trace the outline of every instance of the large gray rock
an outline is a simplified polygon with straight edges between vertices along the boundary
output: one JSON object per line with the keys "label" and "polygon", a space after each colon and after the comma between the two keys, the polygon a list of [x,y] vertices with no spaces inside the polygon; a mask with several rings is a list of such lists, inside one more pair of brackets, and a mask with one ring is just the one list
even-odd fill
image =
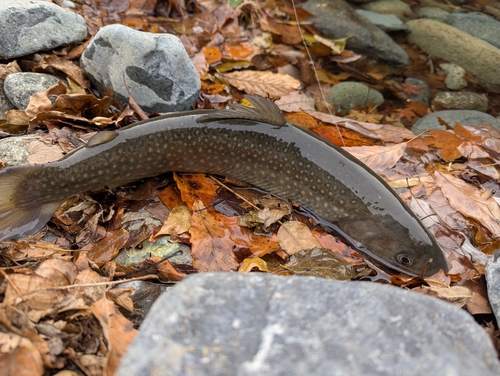
{"label": "large gray rock", "polygon": [[373,59],[386,62],[395,65],[410,65],[410,59],[404,50],[398,45],[385,33],[370,22],[356,13],[348,4],[341,0],[309,0],[300,6],[316,17],[310,19],[315,27],[330,38],[335,39],[339,39],[351,36],[347,41],[346,48],[367,56]]}
{"label": "large gray rock", "polygon": [[500,250],[497,250],[489,259],[486,265],[485,274],[487,286],[488,298],[492,309],[498,323],[500,323]]}
{"label": "large gray rock", "polygon": [[190,109],[196,102],[201,86],[200,80],[192,63],[188,56],[182,43],[176,36],[168,34],[156,34],[138,31],[121,25],[111,25],[103,28],[97,33],[82,55],[81,62],[82,69],[99,91],[104,93],[112,86],[116,98],[126,102],[129,98],[129,92],[140,106],[147,112],[169,112]]}
{"label": "large gray rock", "polygon": [[498,48],[500,48],[500,21],[498,21],[481,13],[451,13],[447,21],[450,25],[459,29],[471,35],[481,39],[489,43]]}
{"label": "large gray rock", "polygon": [[21,110],[25,110],[29,104],[30,98],[33,94],[41,92],[56,84],[59,80],[57,77],[47,74],[42,73],[20,72],[8,75],[5,79],[4,84],[4,88],[5,94],[15,107]]}
{"label": "large gray rock", "polygon": [[480,81],[483,85],[493,91],[500,92],[500,54],[500,49],[497,48],[479,38],[474,37],[452,26],[430,19],[420,19],[410,21],[406,23],[409,32],[408,41],[417,45],[433,57],[437,57],[458,65],[474,74]]}
{"label": "large gray rock", "polygon": [[441,111],[437,111],[426,115],[413,124],[411,131],[418,134],[426,130],[436,129],[445,130],[445,126],[440,124],[438,118],[440,118],[446,122],[449,126],[453,128],[457,122],[464,126],[477,126],[483,124],[490,124],[497,129],[500,130],[500,122],[494,117],[483,112],[470,110],[445,110]]}
{"label": "large gray rock", "polygon": [[431,297],[380,284],[365,282],[340,282],[311,277],[280,277],[262,274],[209,273],[189,277],[165,294],[154,304],[120,365],[117,376],[146,375],[422,375],[500,375],[500,366],[493,346],[485,332],[468,313],[450,304]]}
{"label": "large gray rock", "polygon": [[76,42],[83,40],[87,34],[86,24],[83,17],[71,11],[61,8],[55,4],[44,1],[22,0],[0,0],[0,58],[9,59],[55,48],[59,46]]}

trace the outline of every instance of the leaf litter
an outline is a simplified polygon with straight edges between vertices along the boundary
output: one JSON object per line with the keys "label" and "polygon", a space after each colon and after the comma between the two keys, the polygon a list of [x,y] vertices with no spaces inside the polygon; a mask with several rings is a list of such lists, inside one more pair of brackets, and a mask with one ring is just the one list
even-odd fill
{"label": "leaf litter", "polygon": [[[333,236],[327,233],[311,218],[296,210],[301,203],[283,203],[233,181],[232,189],[203,175],[167,175],[70,199],[57,211],[47,229],[30,238],[1,244],[2,250],[0,321],[5,330],[0,333],[0,366],[14,374],[42,375],[49,370],[68,370],[84,375],[113,375],[143,316],[129,315],[140,310],[131,297],[133,288],[118,286],[124,281],[152,280],[151,284],[180,281],[192,272],[230,271],[321,276],[325,278],[382,280],[451,301],[475,315],[491,315],[483,277],[486,258],[500,245],[498,172],[500,135],[490,124],[473,128],[456,124],[444,131],[430,131],[417,138],[406,128],[432,110],[429,106],[409,100],[421,87],[403,83],[405,76],[423,79],[435,90],[444,89],[443,76],[428,71],[429,62],[412,49],[404,46],[413,60],[412,65],[398,70],[368,60],[345,49],[345,41],[331,41],[319,35],[310,24],[304,23],[307,14],[299,9],[299,20],[294,19],[291,6],[281,3],[272,11],[257,3],[237,2],[226,4],[203,2],[190,9],[184,2],[130,1],[96,2],[77,0],[77,10],[85,17],[91,37],[104,25],[118,22],[143,31],[174,33],[180,37],[202,80],[202,97],[197,108],[223,108],[227,103],[241,101],[243,92],[273,98],[288,120],[338,144],[383,175],[424,222],[444,249],[451,268],[449,275],[439,273],[425,280],[386,274]],[[15,71],[49,72],[67,80],[33,96],[26,111],[9,110],[2,134],[28,132],[34,136],[32,163],[46,163],[84,144],[93,131],[119,128],[149,116],[135,102],[120,103],[108,95],[96,97],[76,62],[88,41],[79,46],[71,46],[0,65],[0,79]],[[356,108],[341,118],[324,102],[325,86],[353,79],[384,90],[389,97],[381,108]],[[166,240],[170,244],[190,245],[192,261],[175,262],[175,255],[152,255],[132,265],[120,262],[117,255]],[[490,93],[490,114],[499,116],[500,102],[495,93]],[[497,328],[486,320],[483,324],[496,343],[500,343]],[[296,20],[310,50],[314,66],[306,58]]]}

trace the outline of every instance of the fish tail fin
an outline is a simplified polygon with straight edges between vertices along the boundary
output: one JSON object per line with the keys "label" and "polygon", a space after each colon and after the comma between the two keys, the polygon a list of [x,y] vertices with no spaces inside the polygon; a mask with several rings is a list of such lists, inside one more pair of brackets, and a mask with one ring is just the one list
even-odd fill
{"label": "fish tail fin", "polygon": [[25,236],[31,235],[39,231],[48,221],[63,201],[55,201],[44,203],[40,203],[34,196],[32,187],[36,186],[32,181],[44,167],[40,165],[35,165],[31,166],[17,166],[4,169],[0,173],[0,240],[16,239]]}

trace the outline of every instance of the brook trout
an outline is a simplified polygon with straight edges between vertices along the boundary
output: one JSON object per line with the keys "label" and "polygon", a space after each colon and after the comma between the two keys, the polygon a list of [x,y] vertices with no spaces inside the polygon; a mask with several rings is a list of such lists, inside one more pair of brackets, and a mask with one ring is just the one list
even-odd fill
{"label": "brook trout", "polygon": [[331,224],[336,232],[357,250],[376,262],[409,275],[431,275],[447,267],[443,254],[432,236],[402,200],[379,176],[346,152],[327,141],[287,123],[279,108],[272,101],[256,96],[247,96],[254,108],[234,104],[223,110],[191,111],[166,115],[137,123],[117,131],[103,131],[92,137],[86,146],[74,151],[61,160],[43,165],[9,167],[0,172],[0,240],[14,239],[33,234],[41,229],[65,200],[76,194],[105,187],[116,187],[133,181],[171,171],[224,175],[233,177],[300,204]]}

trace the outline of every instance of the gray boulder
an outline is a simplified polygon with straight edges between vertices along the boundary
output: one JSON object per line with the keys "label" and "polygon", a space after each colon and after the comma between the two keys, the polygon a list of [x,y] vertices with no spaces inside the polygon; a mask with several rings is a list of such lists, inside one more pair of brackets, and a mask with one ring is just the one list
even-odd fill
{"label": "gray boulder", "polygon": [[189,109],[195,104],[201,88],[200,80],[192,63],[182,43],[176,36],[168,34],[156,34],[138,31],[121,25],[111,25],[103,28],[97,33],[82,55],[80,63],[84,72],[98,90],[105,94],[109,88],[113,89],[115,97],[125,102],[129,100],[129,92],[139,105],[147,112],[165,112],[180,111]]}
{"label": "gray boulder", "polygon": [[493,345],[484,331],[469,314],[453,305],[431,297],[385,285],[366,282],[341,282],[311,277],[280,277],[266,274],[209,273],[192,276],[180,283],[156,301],[123,359],[117,376],[148,375],[363,375],[499,375],[500,367]]}
{"label": "gray boulder", "polygon": [[500,92],[500,54],[500,49],[497,48],[479,38],[474,37],[452,26],[430,19],[420,19],[407,22],[406,25],[409,32],[408,41],[417,45],[433,57],[441,58],[458,65],[474,74],[480,81],[483,85],[493,91]]}
{"label": "gray boulder", "polygon": [[500,49],[500,21],[498,21],[481,13],[450,13],[447,23],[473,36],[481,39]]}
{"label": "gray boulder", "polygon": [[53,49],[59,46],[81,41],[87,36],[87,28],[83,17],[71,11],[62,8],[55,4],[44,1],[20,0],[1,0],[0,5],[0,58],[9,59],[34,53],[40,51]]}
{"label": "gray boulder", "polygon": [[410,59],[404,50],[392,40],[389,36],[366,19],[357,14],[348,4],[341,0],[309,0],[300,6],[316,17],[310,19],[315,27],[330,38],[335,39],[340,39],[353,35],[347,41],[346,48],[367,56],[373,59],[400,66],[410,64]]}
{"label": "gray boulder", "polygon": [[483,112],[470,110],[443,110],[428,114],[414,123],[411,129],[414,133],[418,134],[426,130],[436,129],[445,130],[445,126],[439,123],[438,117],[445,121],[449,126],[453,128],[457,122],[465,126],[475,126],[483,124],[490,124],[497,129],[500,130],[500,122],[494,117]]}
{"label": "gray boulder", "polygon": [[59,78],[48,74],[40,73],[21,72],[8,75],[5,79],[4,84],[4,90],[7,97],[17,109],[24,110],[27,108],[31,96],[36,93],[42,92],[54,85],[59,81]]}

